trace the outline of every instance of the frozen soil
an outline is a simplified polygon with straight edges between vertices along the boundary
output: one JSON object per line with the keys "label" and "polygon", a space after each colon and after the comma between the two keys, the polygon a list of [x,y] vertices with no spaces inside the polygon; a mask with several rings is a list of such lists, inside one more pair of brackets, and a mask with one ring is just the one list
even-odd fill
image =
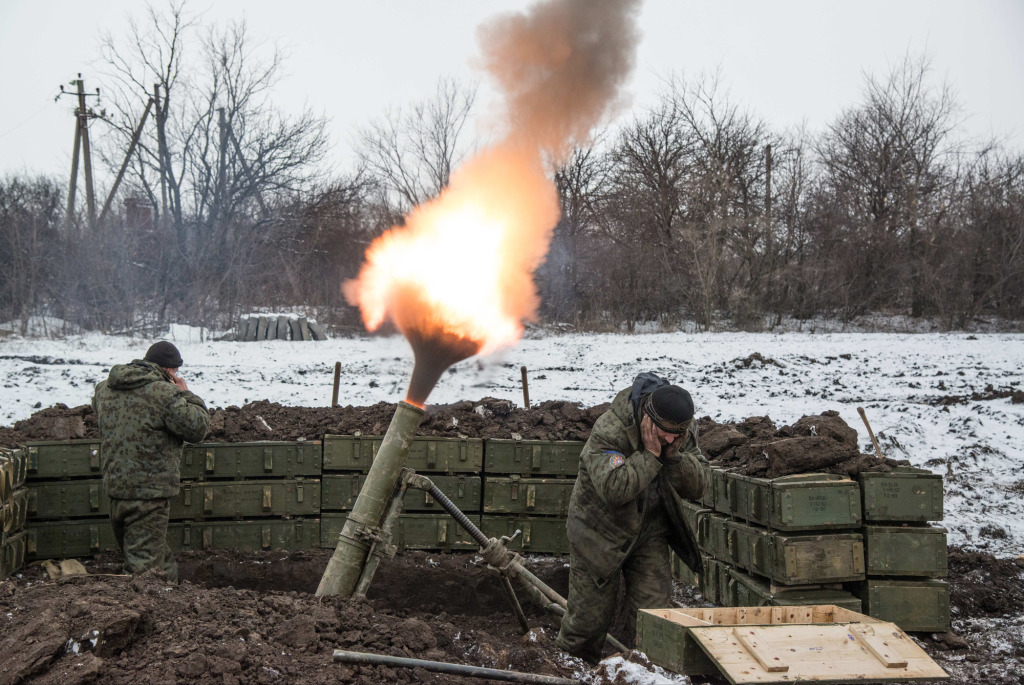
{"label": "frozen soil", "polygon": [[[90,683],[325,683],[470,683],[476,680],[387,666],[355,666],[332,663],[332,650],[340,649],[467,664],[559,676],[603,684],[636,682],[614,668],[589,669],[580,661],[560,653],[553,643],[558,628],[555,619],[524,603],[531,630],[524,635],[509,610],[496,575],[477,554],[405,552],[381,564],[366,600],[315,597],[314,593],[330,554],[329,549],[287,553],[189,552],[179,555],[182,583],[174,586],[157,571],[134,577],[119,575],[120,557],[110,553],[84,560],[88,573],[50,580],[37,564],[0,583],[0,654],[0,684],[71,685]],[[955,634],[914,636],[958,684],[1018,684],[1024,668],[1024,560],[996,558],[953,548],[950,561]],[[528,568],[560,593],[566,593],[568,560],[564,557],[530,557]],[[685,606],[702,606],[702,599],[692,588],[678,587],[677,600]],[[643,655],[630,652],[625,658],[645,670]],[[631,646],[632,636],[619,633],[618,637]],[[723,682],[694,677],[693,683]]]}
{"label": "frozen soil", "polygon": [[[802,417],[791,426],[777,427],[770,417],[752,417],[736,424],[716,422],[709,417],[699,418],[700,443],[705,455],[715,464],[751,476],[773,478],[796,473],[827,472],[852,476],[863,470],[889,470],[893,465],[909,463],[860,453],[857,432],[832,410],[819,414]],[[596,419],[609,407],[607,403],[589,407],[566,401],[547,401],[525,410],[506,400],[488,399],[430,406],[416,434],[423,436],[586,441]],[[320,439],[326,434],[353,435],[383,435],[388,427],[396,405],[382,402],[366,407],[308,408],[287,406],[259,400],[245,405],[212,410],[209,442],[240,442],[266,440]],[[88,404],[73,408],[60,404],[40,411],[8,428],[0,428],[0,446],[15,446],[30,440],[99,439],[95,416]]]}

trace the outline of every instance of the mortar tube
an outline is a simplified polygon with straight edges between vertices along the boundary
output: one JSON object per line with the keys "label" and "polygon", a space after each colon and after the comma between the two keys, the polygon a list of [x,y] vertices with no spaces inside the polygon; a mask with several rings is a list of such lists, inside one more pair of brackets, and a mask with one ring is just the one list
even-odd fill
{"label": "mortar tube", "polygon": [[330,560],[316,592],[316,596],[333,595],[351,597],[363,572],[370,545],[369,536],[380,524],[399,478],[417,429],[425,414],[424,409],[403,401],[398,403],[395,413],[355,503],[340,533],[335,551]]}

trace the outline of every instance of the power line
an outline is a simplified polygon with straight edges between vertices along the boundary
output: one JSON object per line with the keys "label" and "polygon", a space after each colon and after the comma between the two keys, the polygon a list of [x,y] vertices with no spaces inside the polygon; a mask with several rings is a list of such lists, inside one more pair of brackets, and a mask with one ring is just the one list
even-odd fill
{"label": "power line", "polygon": [[0,139],[14,132],[31,121],[46,108],[50,106],[48,102],[23,121],[16,125],[12,128],[0,134]]}

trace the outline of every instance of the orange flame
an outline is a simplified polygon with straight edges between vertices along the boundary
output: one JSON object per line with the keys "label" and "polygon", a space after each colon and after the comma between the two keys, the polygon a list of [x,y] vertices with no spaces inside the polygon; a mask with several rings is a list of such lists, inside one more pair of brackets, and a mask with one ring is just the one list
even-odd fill
{"label": "orange flame", "polygon": [[403,227],[394,227],[371,244],[359,277],[343,284],[347,301],[360,307],[366,328],[373,331],[389,318],[416,348],[415,340],[437,340],[442,337],[461,342],[459,354],[449,364],[477,353],[488,353],[513,344],[522,336],[523,321],[535,318],[539,300],[532,276],[544,258],[560,212],[557,191],[546,173],[537,147],[508,142],[478,155],[453,174],[449,187],[437,198],[411,210]]}

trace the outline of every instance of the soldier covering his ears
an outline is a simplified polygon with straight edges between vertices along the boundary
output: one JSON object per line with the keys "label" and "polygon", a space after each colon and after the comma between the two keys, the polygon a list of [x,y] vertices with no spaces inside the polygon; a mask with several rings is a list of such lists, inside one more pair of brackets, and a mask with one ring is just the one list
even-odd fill
{"label": "soldier covering his ears", "polygon": [[203,400],[189,390],[177,372],[183,361],[178,350],[171,342],[161,341],[151,346],[143,359],[112,367],[106,380],[97,385],[92,401],[102,439],[101,460],[104,488],[110,499],[110,519],[118,545],[124,553],[126,571],[138,574],[152,568],[162,568],[173,582],[178,580],[178,567],[167,541],[170,501],[179,491],[181,453],[184,442],[200,442],[209,429],[209,415]]}
{"label": "soldier covering his ears", "polygon": [[570,546],[570,570],[568,604],[556,642],[560,648],[593,664],[600,660],[604,639],[613,617],[621,572],[632,617],[640,608],[665,608],[671,606],[672,579],[669,556],[669,546],[694,570],[699,562],[695,538],[682,517],[680,498],[701,499],[707,484],[706,462],[699,451],[693,401],[688,392],[651,373],[641,373],[631,386],[618,393],[607,411],[599,417],[581,454],[578,476],[570,500],[567,529]]}

